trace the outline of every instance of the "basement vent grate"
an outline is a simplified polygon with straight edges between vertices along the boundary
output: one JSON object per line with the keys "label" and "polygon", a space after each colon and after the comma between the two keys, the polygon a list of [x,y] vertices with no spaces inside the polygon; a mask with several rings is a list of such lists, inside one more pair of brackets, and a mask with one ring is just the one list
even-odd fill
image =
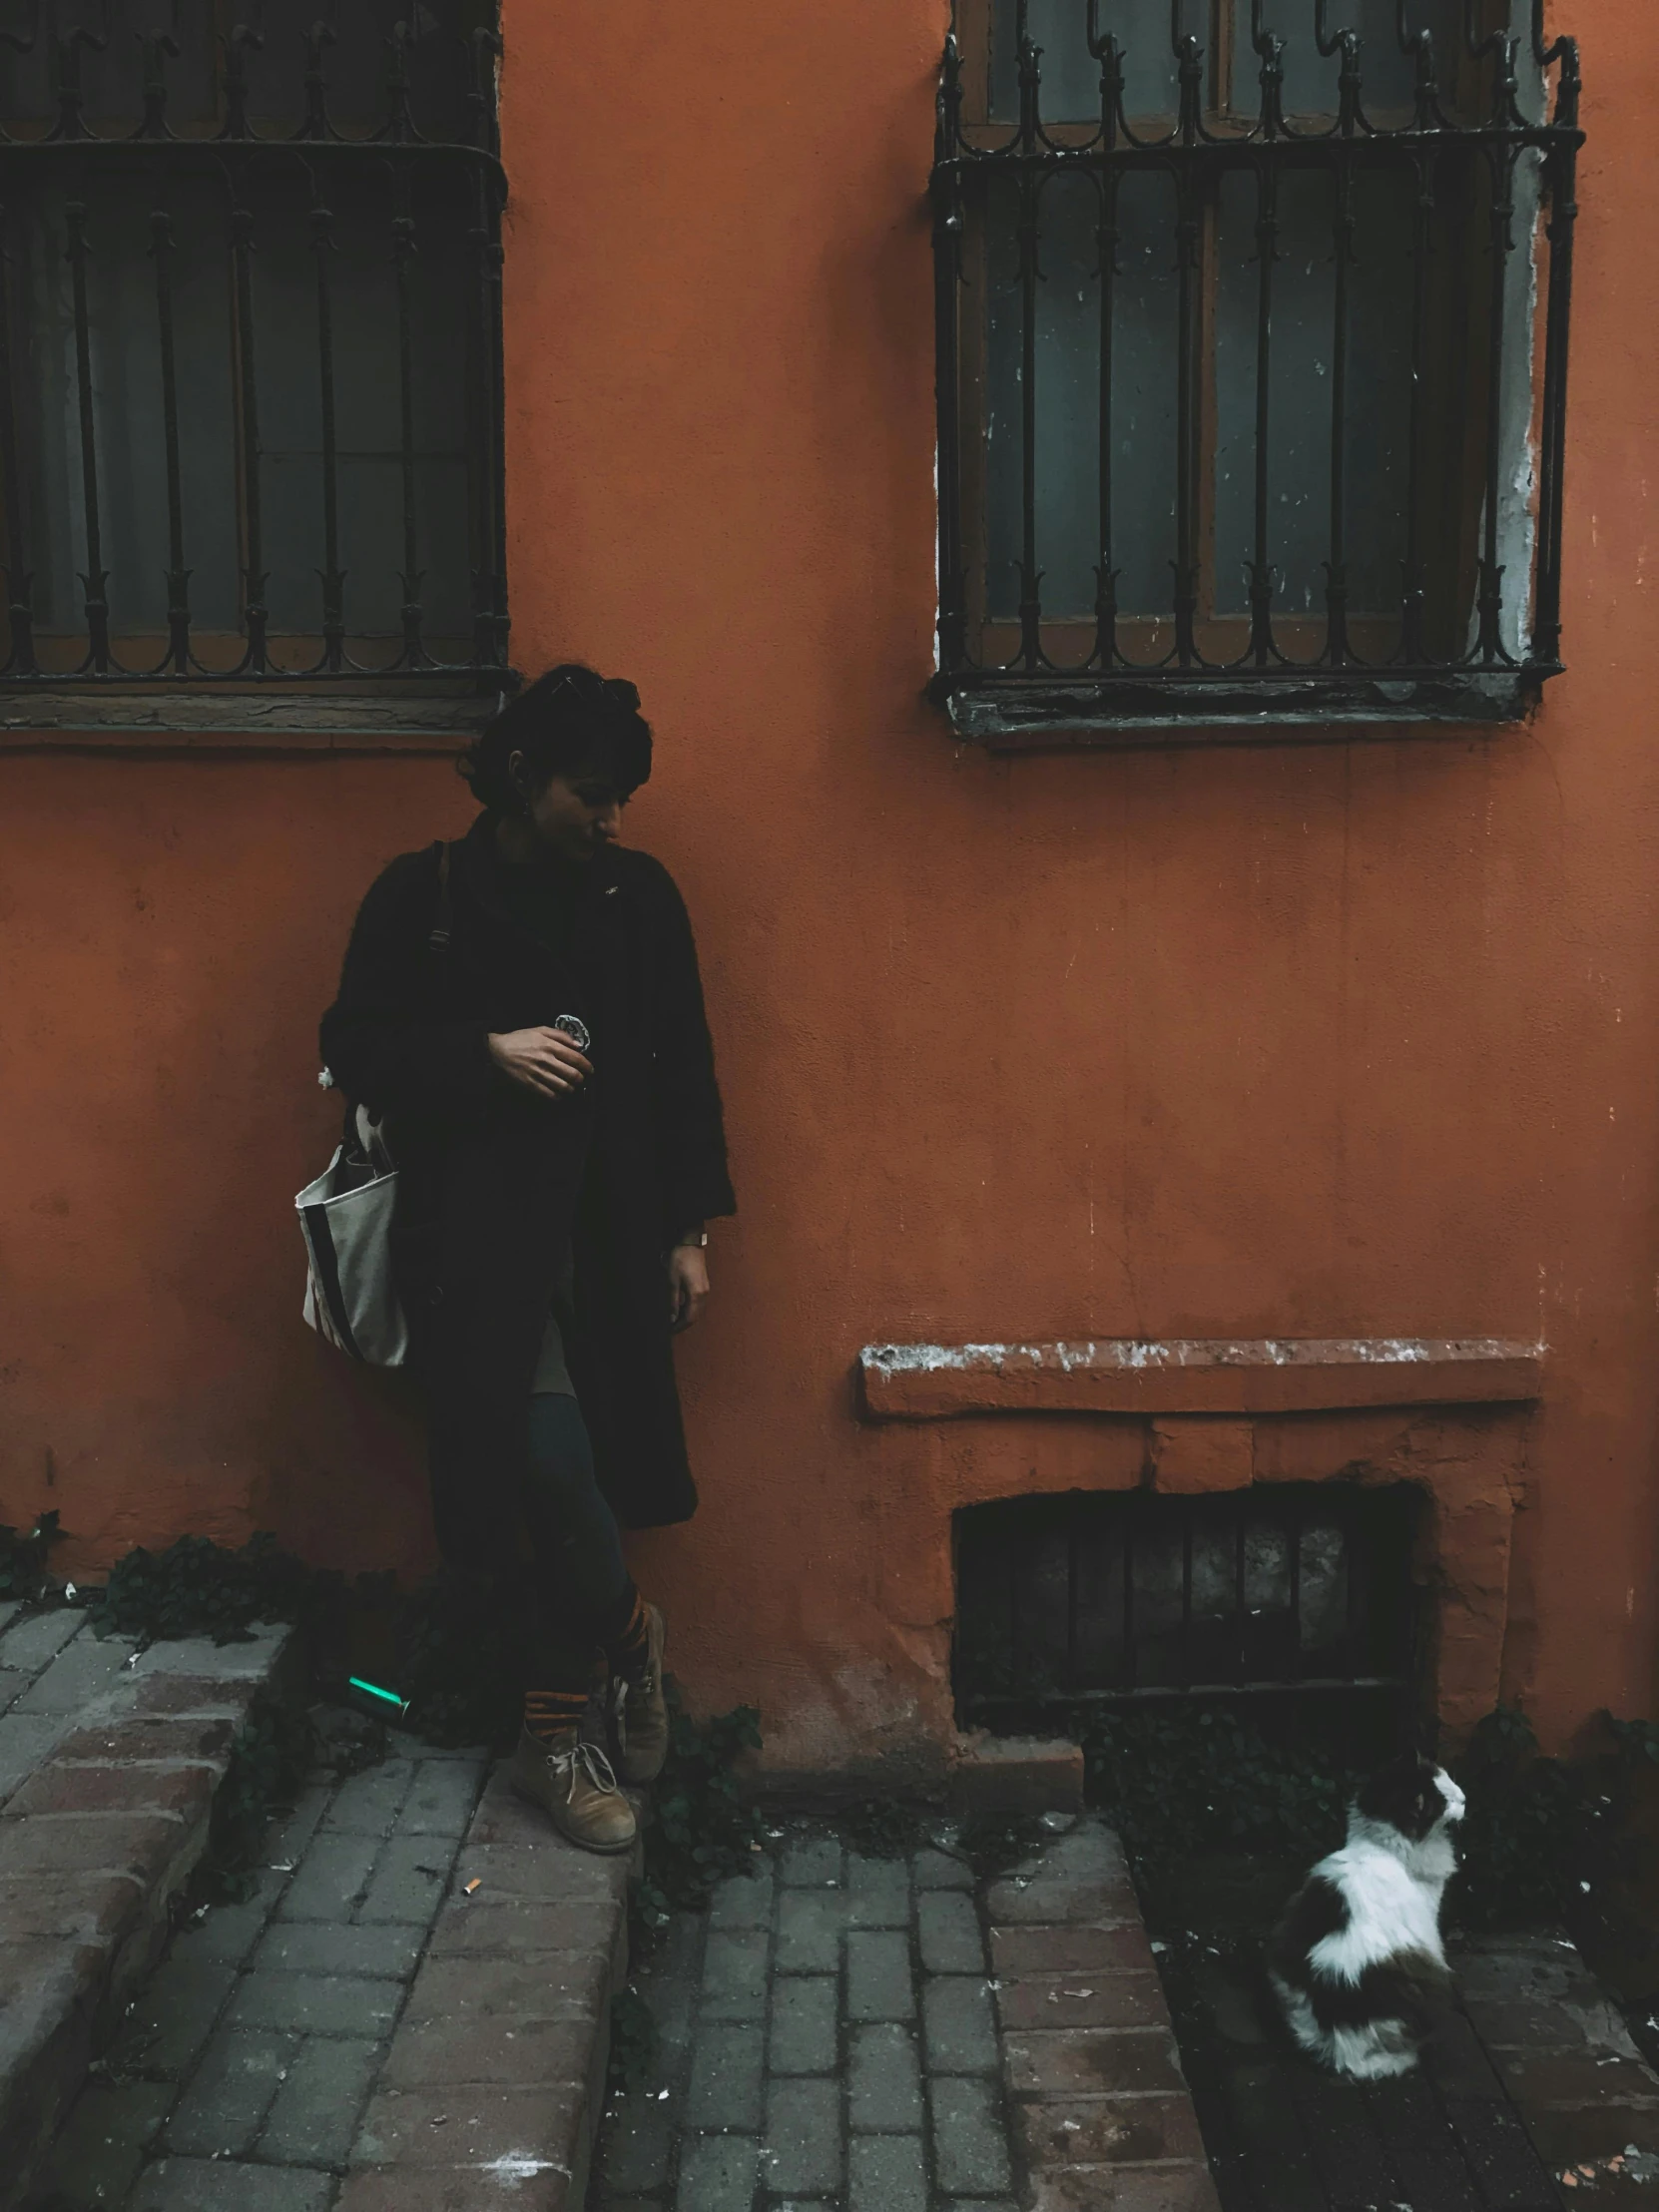
{"label": "basement vent grate", "polygon": [[959,1719],[966,1725],[1004,1726],[1060,1708],[1122,1705],[1143,1700],[1251,1696],[1301,1701],[1359,1694],[1403,1708],[1413,1681],[1417,1607],[1410,1560],[1421,1495],[1405,1484],[1377,1489],[1337,1483],[1267,1486],[1216,1496],[1180,1497],[1141,1492],[1027,1497],[960,1509],[955,1517],[957,1608],[954,1672]]}

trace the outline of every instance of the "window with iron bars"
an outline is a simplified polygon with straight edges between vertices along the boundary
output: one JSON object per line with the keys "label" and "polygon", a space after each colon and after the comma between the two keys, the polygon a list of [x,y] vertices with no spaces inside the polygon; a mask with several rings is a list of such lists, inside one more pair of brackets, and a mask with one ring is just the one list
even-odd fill
{"label": "window with iron bars", "polygon": [[1518,0],[1526,29],[1511,28],[1509,0],[960,0],[941,71],[933,181],[939,433],[939,665],[932,689],[962,735],[998,746],[1086,742],[1124,724],[1513,719],[1560,668],[1561,492],[1580,78],[1574,41],[1544,38],[1542,0]]}
{"label": "window with iron bars", "polygon": [[11,634],[3,682],[33,691],[350,687],[361,682],[498,692],[506,667],[500,320],[500,219],[495,0],[38,0],[29,20],[0,26],[0,518]]}

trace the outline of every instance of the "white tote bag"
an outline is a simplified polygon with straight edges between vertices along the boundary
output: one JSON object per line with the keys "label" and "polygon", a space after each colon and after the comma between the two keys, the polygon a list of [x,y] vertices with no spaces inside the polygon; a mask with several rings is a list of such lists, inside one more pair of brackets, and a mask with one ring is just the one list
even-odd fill
{"label": "white tote bag", "polygon": [[317,1333],[356,1362],[383,1367],[401,1367],[408,1357],[408,1330],[393,1282],[389,1239],[398,1179],[380,1130],[360,1104],[354,1112],[355,1144],[341,1142],[325,1172],[297,1195],[295,1203],[307,1251],[308,1271],[302,1317]]}

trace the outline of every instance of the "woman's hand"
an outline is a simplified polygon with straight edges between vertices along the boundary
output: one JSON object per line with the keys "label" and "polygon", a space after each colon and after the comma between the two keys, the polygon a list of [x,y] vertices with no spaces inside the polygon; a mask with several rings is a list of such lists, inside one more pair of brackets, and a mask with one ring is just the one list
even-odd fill
{"label": "woman's hand", "polygon": [[545,1025],[506,1033],[491,1033],[488,1037],[489,1050],[497,1065],[514,1081],[544,1097],[558,1099],[573,1093],[593,1072],[592,1065],[563,1031]]}
{"label": "woman's hand", "polygon": [[710,1295],[710,1282],[706,1252],[698,1245],[681,1245],[674,1248],[668,1256],[671,1330],[676,1334],[692,1326],[700,1317]]}

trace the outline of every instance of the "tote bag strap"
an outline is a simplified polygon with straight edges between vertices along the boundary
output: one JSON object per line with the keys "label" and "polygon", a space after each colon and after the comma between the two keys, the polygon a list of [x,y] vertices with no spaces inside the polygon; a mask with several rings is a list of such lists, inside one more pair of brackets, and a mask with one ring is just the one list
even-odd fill
{"label": "tote bag strap", "polygon": [[366,1105],[358,1104],[351,1110],[350,1123],[352,1137],[363,1158],[367,1161],[377,1178],[395,1173],[395,1167],[383,1134],[381,1124],[372,1118]]}
{"label": "tote bag strap", "polygon": [[[453,912],[450,879],[452,844],[447,840],[436,840],[433,848],[437,861],[437,900],[428,940],[430,949],[440,956],[448,950],[452,936]],[[372,1122],[359,1102],[348,1099],[344,1103],[341,1142],[348,1150],[354,1147],[378,1166],[376,1151],[384,1164],[378,1172],[391,1172],[390,1158],[377,1124]],[[334,1087],[329,1075],[327,1087]]]}

